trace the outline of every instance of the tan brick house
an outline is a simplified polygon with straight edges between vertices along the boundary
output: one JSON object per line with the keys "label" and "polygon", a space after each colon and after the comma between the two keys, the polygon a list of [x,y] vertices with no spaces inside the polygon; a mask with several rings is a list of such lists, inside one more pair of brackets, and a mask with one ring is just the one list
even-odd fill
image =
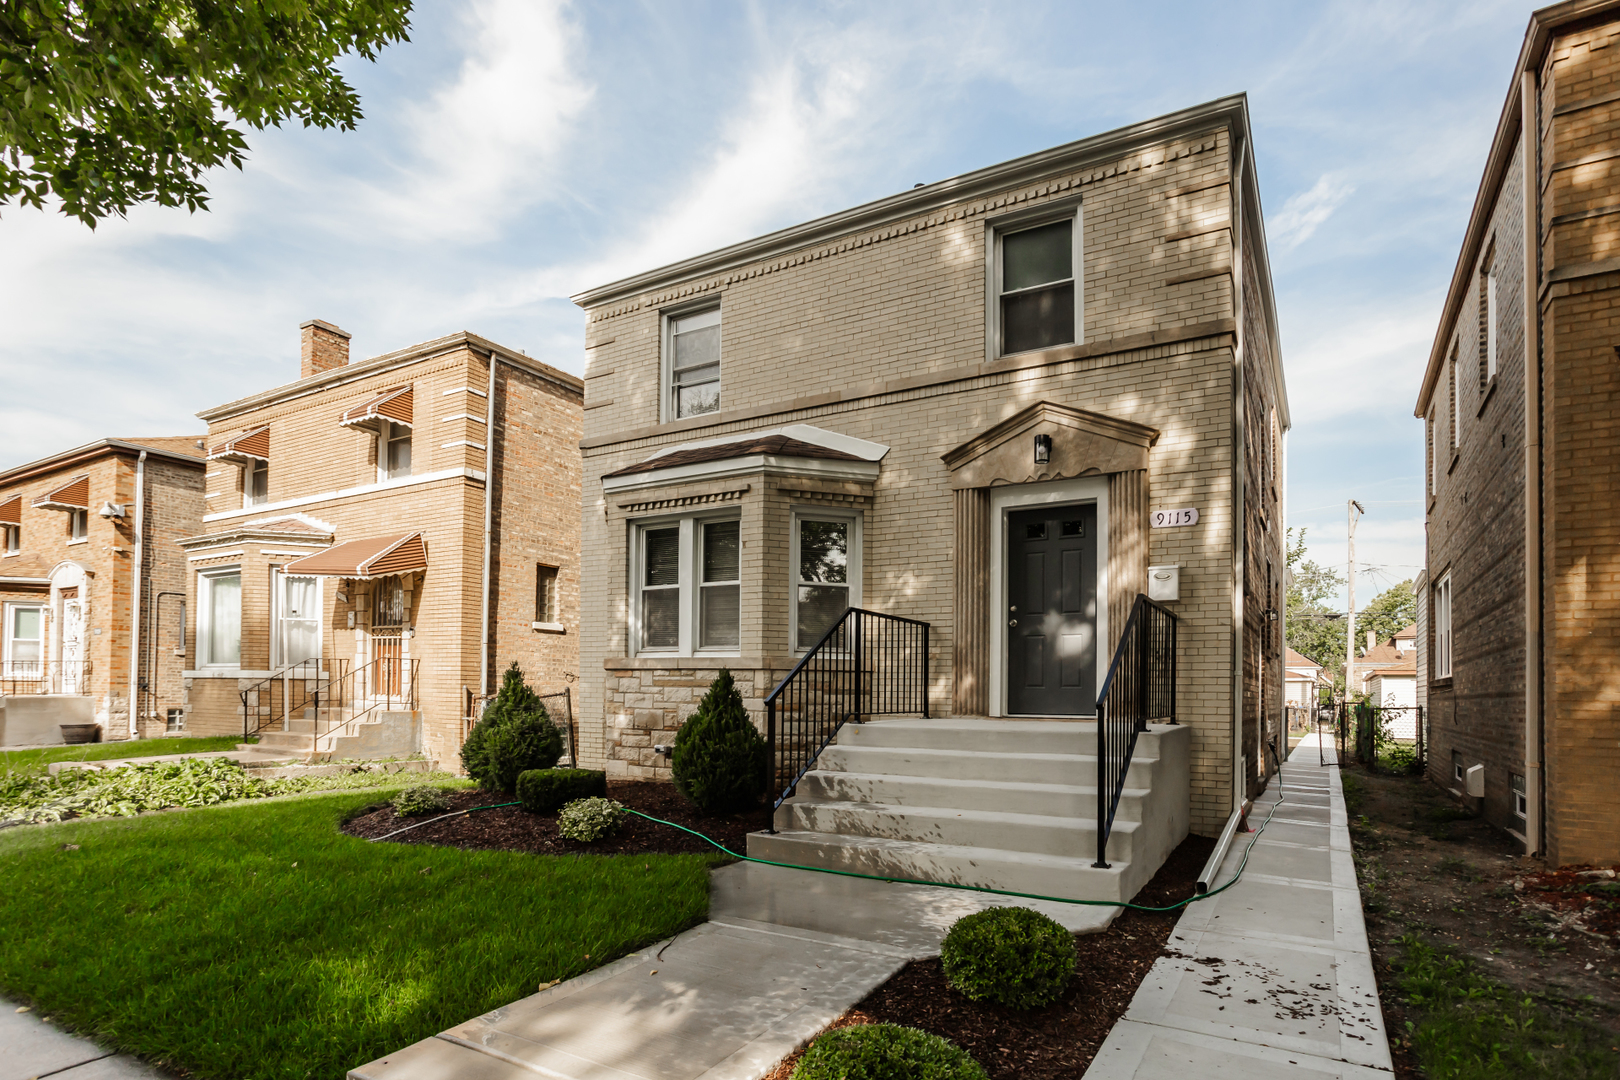
{"label": "tan brick house", "polygon": [[[581,739],[586,755],[620,776],[667,776],[666,747],[719,667],[731,668],[762,727],[764,698],[847,607],[865,608],[929,623],[929,716],[1003,721],[1003,732],[1025,731],[1017,717],[1089,718],[1131,604],[1154,576],[1179,585],[1179,719],[1180,829],[1216,834],[1260,781],[1262,734],[1280,731],[1283,697],[1279,484],[1288,414],[1245,99],[1240,95],[956,177],[584,292],[573,299],[587,312],[582,604],[597,615],[581,629]],[[1018,612],[1040,561],[1049,610]],[[981,727],[944,727],[984,745],[998,737]]]}
{"label": "tan brick house", "polygon": [[1620,3],[1587,1],[1546,7],[1533,13],[1509,86],[1415,408],[1427,433],[1427,563],[1419,640],[1431,743],[1430,776],[1462,793],[1468,769],[1483,765],[1484,816],[1556,863],[1620,861],[1620,719],[1615,712],[1616,636],[1620,631],[1620,520],[1613,511],[1620,486],[1620,385],[1616,373],[1620,310]]}
{"label": "tan brick house", "polygon": [[187,540],[191,665],[186,672],[186,726],[195,734],[263,729],[287,745],[353,755],[419,751],[454,764],[470,709],[498,684],[499,671],[515,659],[541,692],[569,688],[578,658],[579,460],[582,387],[579,378],[465,332],[351,364],[348,333],[313,319],[303,325],[299,379],[198,414],[209,424],[206,508],[198,533]]}
{"label": "tan brick house", "polygon": [[198,530],[203,511],[203,451],[197,435],[140,439],[104,439],[0,473],[0,745],[61,741],[61,723],[96,723],[102,740],[158,735],[176,724],[183,697],[185,559],[175,541]]}

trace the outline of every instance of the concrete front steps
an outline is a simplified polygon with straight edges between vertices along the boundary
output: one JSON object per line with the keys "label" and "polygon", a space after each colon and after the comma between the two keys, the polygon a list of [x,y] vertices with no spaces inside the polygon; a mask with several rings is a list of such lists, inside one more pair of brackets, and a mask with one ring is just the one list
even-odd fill
{"label": "concrete front steps", "polygon": [[239,744],[238,749],[251,750],[283,759],[297,757],[306,760],[373,760],[408,756],[420,752],[422,747],[422,716],[420,712],[379,710],[360,722],[344,725],[340,717],[321,718],[322,735],[316,737],[314,718],[306,715],[293,717],[286,721],[283,730],[261,732],[258,744]]}
{"label": "concrete front steps", "polygon": [[1108,869],[1097,868],[1096,725],[1091,722],[949,718],[892,720],[846,725],[775,815],[776,833],[750,833],[748,855],[793,864],[1080,899],[1130,900],[1188,833],[1190,818],[1190,728],[1155,724],[1139,736],[1108,844]]}

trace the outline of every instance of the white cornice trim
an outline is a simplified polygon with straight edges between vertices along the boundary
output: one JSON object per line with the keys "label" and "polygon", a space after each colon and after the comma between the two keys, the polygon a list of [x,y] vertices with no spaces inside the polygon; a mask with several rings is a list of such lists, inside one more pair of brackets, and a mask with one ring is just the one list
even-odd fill
{"label": "white cornice trim", "polygon": [[603,479],[603,493],[609,495],[696,481],[712,481],[753,474],[774,475],[870,483],[877,479],[881,466],[877,461],[830,461],[826,459],[752,455]]}
{"label": "white cornice trim", "polygon": [[735,433],[704,440],[693,441],[662,448],[643,460],[648,461],[677,452],[739,442],[745,442],[780,435],[818,446],[850,454],[865,461],[880,462],[890,450],[888,446],[806,424],[795,424],[765,430]]}
{"label": "white cornice trim", "polygon": [[229,520],[249,516],[263,517],[266,511],[290,510],[333,500],[405,488],[447,479],[462,478],[484,483],[485,473],[481,470],[453,468],[425,474],[333,491],[274,503],[264,504],[245,509],[203,515],[204,522]]}

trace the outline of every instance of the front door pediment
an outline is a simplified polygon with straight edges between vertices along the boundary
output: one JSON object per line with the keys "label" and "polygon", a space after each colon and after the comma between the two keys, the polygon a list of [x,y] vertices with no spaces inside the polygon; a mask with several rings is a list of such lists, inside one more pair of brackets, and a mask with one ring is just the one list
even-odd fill
{"label": "front door pediment", "polygon": [[[1048,481],[1148,468],[1148,451],[1161,434],[1157,429],[1096,412],[1040,401],[941,456],[951,474],[951,489],[977,488]],[[1052,445],[1048,462],[1035,464],[1035,435],[1049,435]]]}

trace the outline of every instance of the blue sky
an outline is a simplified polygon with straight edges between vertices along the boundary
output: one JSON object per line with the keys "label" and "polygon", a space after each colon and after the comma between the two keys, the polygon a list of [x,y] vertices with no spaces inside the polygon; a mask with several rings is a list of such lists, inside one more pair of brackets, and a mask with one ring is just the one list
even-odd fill
{"label": "blue sky", "polygon": [[370,356],[465,328],[579,373],[584,319],[566,296],[588,286],[906,189],[1241,90],[1249,93],[1293,414],[1288,489],[1291,524],[1308,527],[1312,558],[1344,566],[1344,500],[1357,496],[1370,511],[1358,529],[1359,599],[1415,573],[1422,560],[1422,434],[1412,406],[1445,289],[1530,8],[1494,3],[1058,4],[631,2],[573,5],[546,0],[472,0],[421,5],[408,43],[347,67],[368,118],[351,134],[290,128],[251,135],[247,170],[213,173],[211,213],[146,207],[92,231],[58,215],[8,207],[0,217],[1,468],[102,436],[201,432],[195,411],[296,377],[298,322],[319,316],[352,331],[355,355]]}

